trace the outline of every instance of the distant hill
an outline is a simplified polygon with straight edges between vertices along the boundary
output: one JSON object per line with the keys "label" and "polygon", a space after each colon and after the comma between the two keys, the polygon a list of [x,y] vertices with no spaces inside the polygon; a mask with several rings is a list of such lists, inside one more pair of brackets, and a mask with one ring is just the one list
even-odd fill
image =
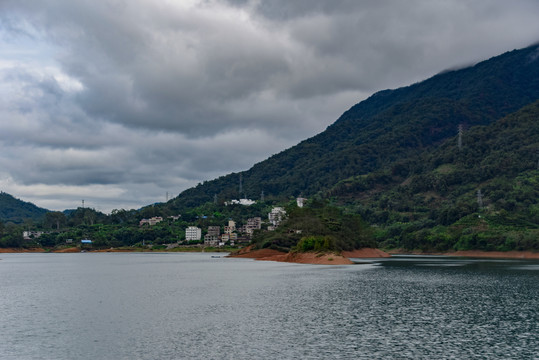
{"label": "distant hill", "polygon": [[49,210],[41,208],[29,202],[26,202],[16,198],[9,194],[0,191],[0,221],[5,222],[21,223],[28,219],[37,220],[42,220],[44,216]]}
{"label": "distant hill", "polygon": [[[352,107],[323,132],[261,162],[242,173],[245,196],[258,200],[262,190],[267,198],[283,199],[301,194],[308,197],[324,193],[339,182],[352,176],[364,175],[391,167],[409,158],[438,147],[443,141],[456,135],[459,123],[467,130],[474,126],[491,124],[509,114],[539,99],[539,48],[535,45],[524,49],[511,51],[464,69],[444,72],[420,83],[394,90],[381,91]],[[239,174],[230,174],[186,190],[163,207],[172,211],[181,211],[213,201],[216,194],[219,201],[238,197]],[[400,172],[412,171],[401,167]]]}

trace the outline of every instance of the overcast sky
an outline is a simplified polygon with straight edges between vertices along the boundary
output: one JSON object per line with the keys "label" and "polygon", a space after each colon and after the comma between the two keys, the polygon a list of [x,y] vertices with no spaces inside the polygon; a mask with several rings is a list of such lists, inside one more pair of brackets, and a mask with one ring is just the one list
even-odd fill
{"label": "overcast sky", "polygon": [[85,205],[107,213],[116,208],[130,209],[165,200],[202,181],[246,169],[264,159],[324,130],[351,106],[380,90],[408,85],[452,67],[466,65],[539,41],[539,1],[535,0],[293,0],[215,0],[0,0],[0,190],[54,211]]}

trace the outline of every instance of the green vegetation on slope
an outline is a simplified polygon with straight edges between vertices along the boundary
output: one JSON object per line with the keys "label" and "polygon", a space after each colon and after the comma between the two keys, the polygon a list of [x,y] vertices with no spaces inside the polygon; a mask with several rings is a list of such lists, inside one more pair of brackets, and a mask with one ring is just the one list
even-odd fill
{"label": "green vegetation on slope", "polygon": [[301,252],[308,251],[337,251],[358,249],[364,247],[376,247],[372,229],[358,214],[347,214],[337,207],[331,206],[326,202],[314,199],[307,207],[300,208],[294,205],[288,205],[287,210],[288,218],[274,231],[258,232],[253,240],[258,248],[272,248],[285,251],[296,250]]}
{"label": "green vegetation on slope", "polygon": [[[352,107],[322,133],[255,165],[249,170],[242,173],[245,193],[249,198],[258,199],[263,190],[268,198],[280,200],[301,194],[310,197],[351,176],[380,171],[411,157],[422,151],[431,151],[446,139],[455,136],[459,123],[468,127],[490,124],[539,98],[539,69],[538,46],[533,46],[525,49],[512,51],[465,69],[443,73],[417,84],[395,90],[382,91]],[[183,192],[166,206],[181,211],[213,201],[215,194],[220,201],[238,197],[237,190],[239,174],[232,174],[204,183]]]}
{"label": "green vegetation on slope", "polygon": [[415,156],[396,163],[386,169],[363,176],[355,176],[342,181],[326,192],[326,196],[333,198],[336,203],[360,214],[369,222],[378,226],[378,238],[383,246],[434,251],[479,249],[484,250],[510,250],[539,249],[539,152],[539,101],[488,126],[477,126],[465,131],[462,138],[462,149],[457,148],[457,138],[451,138],[431,151],[420,152]]}
{"label": "green vegetation on slope", "polygon": [[[252,216],[264,216],[271,205],[287,203],[291,197],[326,198],[333,207],[309,208],[291,211],[289,221],[276,232],[257,235],[257,245],[301,249],[345,249],[373,245],[372,237],[385,247],[442,251],[453,249],[510,250],[539,249],[538,159],[539,137],[539,45],[506,53],[468,68],[442,73],[427,80],[404,88],[382,91],[352,107],[325,131],[242,172],[244,194],[238,194],[239,174],[230,174],[189,189],[167,203],[136,210],[116,210],[109,216],[84,209],[68,214],[50,213],[38,228],[62,230],[48,240],[52,244],[62,243],[64,236],[88,236],[97,238],[103,247],[143,240],[171,242],[181,238],[181,226],[196,224],[223,223],[229,217],[239,220]],[[180,214],[183,218],[180,226],[156,227],[146,232],[137,223],[142,218]],[[257,200],[263,191],[267,201],[250,207],[225,207],[222,202],[245,196]],[[0,245],[16,243],[18,238],[12,224],[0,227]],[[459,125],[463,126],[462,150],[457,147],[456,132]],[[63,235],[66,229],[74,235]]]}
{"label": "green vegetation on slope", "polygon": [[48,211],[48,210],[38,207],[34,204],[17,199],[6,193],[0,191],[0,221],[16,223],[17,224],[22,223],[26,220],[41,220]]}

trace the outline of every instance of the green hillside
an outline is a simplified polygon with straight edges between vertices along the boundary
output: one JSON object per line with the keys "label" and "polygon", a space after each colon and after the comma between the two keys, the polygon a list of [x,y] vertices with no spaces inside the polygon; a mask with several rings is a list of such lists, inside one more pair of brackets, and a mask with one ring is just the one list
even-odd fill
{"label": "green hillside", "polygon": [[461,149],[459,149],[457,137],[450,138],[431,151],[425,151],[382,170],[365,175],[354,176],[340,182],[324,194],[336,203],[352,212],[361,214],[366,221],[379,227],[378,238],[383,246],[432,251],[443,251],[451,249],[512,250],[539,249],[539,101],[490,125],[473,127],[463,132]]}
{"label": "green hillside", "polygon": [[[263,190],[266,197],[281,199],[302,194],[310,197],[349,177],[368,173],[389,167],[421,152],[436,148],[446,139],[455,136],[459,123],[468,128],[477,125],[487,125],[539,99],[539,50],[537,45],[520,50],[515,50],[464,69],[442,73],[423,82],[395,90],[388,90],[377,93],[348,110],[325,131],[256,165],[242,173],[245,195],[257,200]],[[221,202],[238,196],[239,174],[230,174],[182,192],[177,198],[169,202],[166,207],[180,211],[214,200],[215,194]]]}
{"label": "green hillside", "polygon": [[[511,51],[468,68],[441,73],[425,81],[401,89],[381,91],[351,108],[323,132],[242,172],[244,196],[257,199],[263,191],[267,199],[282,202],[299,195],[311,198],[325,198],[348,214],[359,214],[367,223],[375,226],[376,240],[385,247],[442,251],[453,249],[481,249],[486,250],[539,249],[538,165],[539,131],[537,127],[539,90],[539,46],[535,45],[524,49]],[[187,190],[163,206],[162,211],[184,211],[214,201],[216,195],[219,202],[238,197],[239,174],[229,174]],[[461,150],[456,144],[459,124],[463,130]]]}
{"label": "green hillside", "polygon": [[[0,193],[0,246],[23,246],[22,227],[11,224],[2,230],[2,222],[22,223],[26,219],[44,219],[34,228],[48,231],[32,244],[49,247],[65,245],[66,239],[92,238],[95,248],[171,243],[183,240],[186,226],[224,226],[230,218],[243,225],[251,217],[266,217],[273,205],[285,206],[289,217],[274,231],[256,230],[253,240],[256,246],[298,251],[319,250],[337,251],[376,246],[411,250],[436,251],[477,249],[484,250],[539,250],[539,45],[509,52],[465,69],[441,73],[425,81],[399,89],[382,91],[352,107],[323,132],[261,162],[244,172],[226,175],[187,190],[165,204],[154,204],[138,210],[118,210],[107,216],[92,209],[80,208],[69,213],[51,212]],[[262,192],[266,200],[250,206],[227,205],[223,202],[243,197],[259,200]],[[139,226],[139,219],[160,216],[165,220],[154,227]],[[297,208],[294,198],[300,195],[309,199],[305,208]],[[168,216],[181,214],[181,219],[171,220]],[[243,192],[239,194],[240,175],[243,181]]]}
{"label": "green hillside", "polygon": [[38,207],[34,204],[17,199],[6,193],[0,191],[0,221],[5,222],[21,223],[28,219],[35,220],[42,220],[44,216],[48,211],[48,210]]}

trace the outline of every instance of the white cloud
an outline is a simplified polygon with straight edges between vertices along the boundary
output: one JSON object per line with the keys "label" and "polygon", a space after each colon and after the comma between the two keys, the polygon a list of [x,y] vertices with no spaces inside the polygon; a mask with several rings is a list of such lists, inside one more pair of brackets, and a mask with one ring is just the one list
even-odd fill
{"label": "white cloud", "polygon": [[0,167],[9,181],[0,182],[1,190],[56,210],[75,206],[83,197],[105,211],[123,207],[138,207],[164,199],[165,191],[175,195],[185,188],[230,172],[246,169],[259,161],[325,129],[349,107],[378,90],[407,85],[453,66],[475,62],[537,41],[539,3],[533,0],[515,2],[458,0],[365,1],[287,0],[128,1],[6,0],[0,3]]}

